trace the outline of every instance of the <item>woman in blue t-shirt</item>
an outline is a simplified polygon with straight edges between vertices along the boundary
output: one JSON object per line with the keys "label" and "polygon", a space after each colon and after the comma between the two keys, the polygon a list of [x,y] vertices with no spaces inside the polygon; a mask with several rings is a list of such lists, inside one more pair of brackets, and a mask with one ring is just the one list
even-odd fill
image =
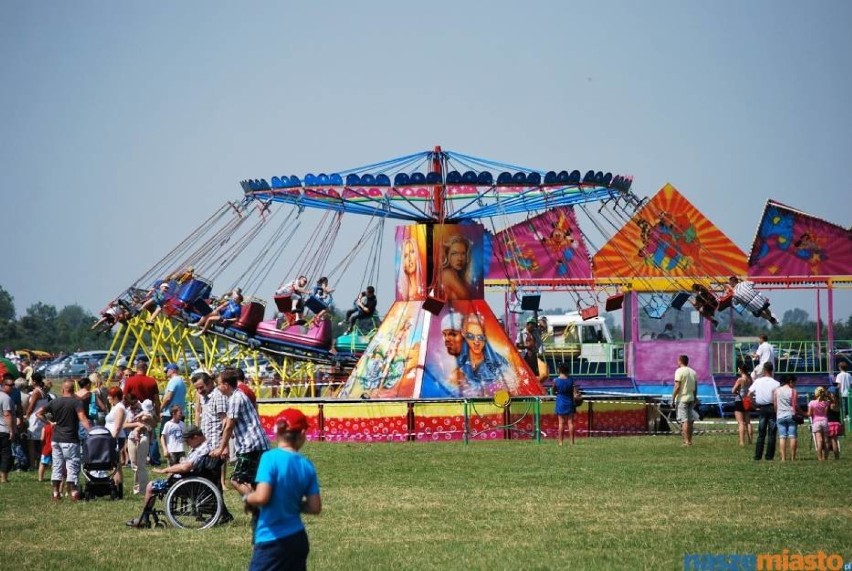
{"label": "woman in blue t-shirt", "polygon": [[563,363],[559,368],[559,374],[554,383],[554,389],[556,396],[556,413],[558,417],[558,430],[559,446],[563,445],[565,425],[567,423],[571,445],[574,445],[574,423],[573,419],[575,411],[574,398],[574,381],[568,377],[570,370],[568,366]]}
{"label": "woman in blue t-shirt", "polygon": [[253,571],[268,570],[305,569],[309,550],[309,541],[299,514],[320,514],[322,506],[316,470],[312,462],[297,452],[306,442],[307,418],[297,409],[286,409],[280,413],[276,426],[278,447],[268,451],[261,457],[256,477],[256,489],[243,497],[247,509],[258,513],[254,536],[254,547],[249,569]]}

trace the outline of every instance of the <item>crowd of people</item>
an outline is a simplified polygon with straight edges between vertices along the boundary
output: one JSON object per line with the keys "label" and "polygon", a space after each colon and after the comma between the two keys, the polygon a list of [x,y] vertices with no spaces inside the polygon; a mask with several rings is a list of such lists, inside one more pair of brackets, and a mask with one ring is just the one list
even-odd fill
{"label": "crowd of people", "polygon": [[[739,446],[755,444],[754,460],[773,460],[778,449],[782,462],[797,460],[799,427],[809,421],[808,431],[812,439],[817,460],[824,461],[832,455],[837,459],[841,458],[839,438],[845,433],[843,420],[850,412],[846,409],[852,376],[848,371],[848,365],[844,360],[838,363],[839,372],[831,385],[817,387],[806,406],[801,406],[796,384],[798,380],[796,375],[784,374],[775,379],[775,351],[766,334],[760,334],[760,343],[753,357],[757,363],[753,369],[743,362],[738,367],[738,375],[731,389],[734,398],[733,409],[738,428]],[[698,401],[697,393],[696,372],[688,367],[689,357],[681,354],[675,374],[674,390],[671,398],[682,433],[684,446],[692,446],[693,424],[697,418],[696,405]],[[751,422],[752,412],[759,418],[756,438]]]}
{"label": "crowd of people", "polygon": [[[180,477],[190,474],[208,478],[223,491],[228,485],[239,493],[253,519],[254,551],[250,569],[266,569],[284,559],[303,569],[309,548],[300,513],[317,514],[321,511],[318,479],[312,463],[297,452],[306,443],[307,418],[295,408],[281,412],[275,428],[277,440],[272,448],[257,411],[257,399],[240,368],[226,368],[215,377],[202,369],[193,373],[190,380],[197,397],[192,427],[186,424],[188,386],[174,363],[165,366],[167,380],[162,396],[157,381],[148,375],[148,362],[139,359],[132,370],[122,363],[108,384],[96,373],[76,381],[63,380],[58,397],[53,394],[52,387],[38,372],[17,380],[11,373],[4,374],[0,402],[0,483],[7,483],[11,464],[11,442],[26,442],[30,466],[39,465],[38,480],[42,481],[49,466],[53,501],[81,499],[81,457],[88,434],[96,424],[107,428],[121,454],[119,468],[129,467],[133,475],[132,494],[142,499],[142,513],[126,523],[132,528],[150,527],[156,497]],[[117,469],[113,477],[123,498],[123,469]],[[225,505],[217,524],[226,524],[234,518]],[[154,473],[167,478],[149,481],[149,467]],[[167,460],[167,466],[160,467],[160,449]],[[228,461],[234,462],[228,476]]]}

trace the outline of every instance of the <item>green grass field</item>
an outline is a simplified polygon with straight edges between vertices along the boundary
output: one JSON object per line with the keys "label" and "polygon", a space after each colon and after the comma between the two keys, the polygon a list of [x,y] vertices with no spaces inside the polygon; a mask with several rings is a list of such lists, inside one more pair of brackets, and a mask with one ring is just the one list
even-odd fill
{"label": "green grass field", "polygon": [[[852,467],[848,457],[818,464],[806,440],[797,463],[753,462],[751,449],[738,448],[735,436],[697,436],[693,448],[682,448],[678,437],[640,437],[579,440],[577,445],[560,449],[555,443],[503,442],[356,445],[308,443],[303,452],[317,464],[325,509],[321,517],[306,518],[312,549],[308,567],[317,569],[682,569],[684,553],[745,554],[780,551],[841,553],[846,561],[852,560],[852,504],[849,499]],[[200,570],[246,568],[251,552],[249,519],[241,513],[229,526],[195,533],[172,529],[138,530],[125,528],[124,521],[139,514],[140,499],[52,504],[48,484],[37,482],[33,473],[12,473],[10,484],[0,488],[0,564],[4,570],[50,569],[87,570],[151,569]],[[227,494],[227,502],[236,515],[240,502],[234,491]]]}

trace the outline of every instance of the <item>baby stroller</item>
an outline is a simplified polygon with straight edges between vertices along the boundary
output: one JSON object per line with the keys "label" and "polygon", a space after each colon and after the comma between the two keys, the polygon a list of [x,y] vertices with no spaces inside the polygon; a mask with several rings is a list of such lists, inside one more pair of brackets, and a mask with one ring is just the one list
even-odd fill
{"label": "baby stroller", "polygon": [[84,500],[92,500],[96,498],[109,496],[113,500],[123,498],[123,486],[117,486],[113,480],[113,476],[119,468],[118,463],[117,442],[108,429],[101,426],[96,426],[91,429],[83,446],[82,473],[86,481],[82,496]]}

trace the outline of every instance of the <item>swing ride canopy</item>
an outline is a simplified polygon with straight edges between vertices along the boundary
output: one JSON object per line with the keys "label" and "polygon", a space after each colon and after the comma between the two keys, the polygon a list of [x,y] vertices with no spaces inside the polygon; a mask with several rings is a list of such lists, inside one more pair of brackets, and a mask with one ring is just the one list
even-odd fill
{"label": "swing ride canopy", "polygon": [[545,171],[479,158],[457,152],[435,149],[347,170],[317,174],[272,176],[270,180],[254,179],[240,182],[247,200],[272,201],[290,203],[300,207],[316,208],[417,222],[461,222],[547,209],[616,197],[629,192],[633,178],[600,171]]}

